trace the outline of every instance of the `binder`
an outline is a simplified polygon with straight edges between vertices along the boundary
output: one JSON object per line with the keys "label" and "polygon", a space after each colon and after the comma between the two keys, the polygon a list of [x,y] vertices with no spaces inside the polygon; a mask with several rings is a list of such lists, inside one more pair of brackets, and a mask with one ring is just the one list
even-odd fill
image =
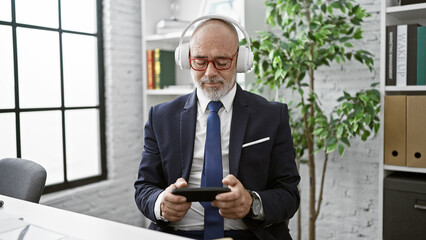
{"label": "binder", "polygon": [[425,123],[426,119],[426,96],[408,96],[407,99],[407,166],[412,167],[426,167],[426,127]]}
{"label": "binder", "polygon": [[389,165],[393,165],[406,166],[406,130],[407,120],[406,115],[406,106],[407,96],[403,95],[395,95],[393,96],[385,96],[384,129],[384,158],[385,164]]}

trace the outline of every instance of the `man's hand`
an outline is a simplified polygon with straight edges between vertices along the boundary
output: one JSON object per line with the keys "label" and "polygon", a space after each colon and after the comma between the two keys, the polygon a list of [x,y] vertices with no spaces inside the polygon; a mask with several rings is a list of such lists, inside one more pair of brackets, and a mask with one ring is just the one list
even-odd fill
{"label": "man's hand", "polygon": [[219,214],[225,218],[232,219],[240,219],[244,217],[249,213],[252,203],[252,198],[249,193],[244,187],[238,179],[234,176],[230,174],[223,179],[222,183],[228,186],[231,190],[231,192],[219,194],[216,196],[216,200],[212,202],[212,206],[219,208]]}
{"label": "man's hand", "polygon": [[182,196],[176,195],[171,193],[172,189],[179,188],[183,188],[187,187],[187,182],[183,178],[179,178],[176,182],[165,189],[164,196],[160,206],[161,215],[166,219],[171,222],[179,221],[184,217],[191,206],[191,202],[186,202],[186,198]]}

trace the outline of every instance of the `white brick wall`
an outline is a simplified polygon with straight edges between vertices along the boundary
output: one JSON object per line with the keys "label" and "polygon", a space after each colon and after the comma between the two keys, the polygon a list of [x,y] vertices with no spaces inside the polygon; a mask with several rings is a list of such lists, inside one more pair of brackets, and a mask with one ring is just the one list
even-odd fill
{"label": "white brick wall", "polygon": [[[108,176],[109,180],[91,185],[43,196],[40,203],[52,206],[125,223],[141,226],[146,224],[134,202],[134,195],[133,183],[136,177],[142,149],[143,139],[142,105],[141,58],[140,2],[136,0],[104,0],[104,20],[106,109]],[[379,143],[376,138],[365,143],[360,140],[352,141],[352,146],[342,159],[336,154],[331,155],[328,165],[322,209],[317,224],[317,239],[377,239],[378,223],[378,187]],[[334,107],[325,103],[335,102],[343,90],[351,92],[368,87],[370,83],[379,81],[379,17],[380,1],[363,0],[359,1],[372,15],[364,25],[365,37],[360,44],[375,55],[375,72],[371,73],[364,67],[355,62],[345,65],[334,64],[329,68],[319,70],[316,74],[316,88],[327,111]],[[303,212],[303,239],[307,239],[308,231],[307,223],[308,211],[308,176],[307,165],[301,167],[302,206]],[[293,237],[297,236],[296,217],[289,223]],[[319,176],[323,158],[317,156],[317,176]]]}

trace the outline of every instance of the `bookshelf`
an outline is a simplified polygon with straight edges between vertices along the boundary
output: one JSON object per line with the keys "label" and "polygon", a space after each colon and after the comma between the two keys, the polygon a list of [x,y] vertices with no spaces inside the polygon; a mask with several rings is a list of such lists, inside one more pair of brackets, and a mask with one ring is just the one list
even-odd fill
{"label": "bookshelf", "polygon": [[[175,68],[175,79],[176,85],[163,89],[148,89],[147,85],[148,79],[147,74],[147,60],[146,51],[152,49],[158,48],[165,50],[174,51],[178,45],[181,35],[181,31],[162,34],[156,34],[156,24],[162,19],[170,19],[171,16],[175,16],[178,20],[189,22],[198,17],[205,14],[205,10],[209,3],[213,3],[218,1],[205,0],[203,1],[197,0],[141,0],[141,20],[142,50],[141,54],[142,60],[143,108],[143,116],[144,122],[146,122],[148,113],[150,107],[157,104],[170,101],[179,96],[191,93],[195,87],[189,70],[181,70],[177,65]],[[265,7],[262,1],[229,0],[232,4],[234,10],[231,17],[238,20],[252,38],[257,31],[264,29],[264,19]],[[246,75],[241,73],[237,74],[237,82],[244,87]],[[188,30],[184,42],[188,41],[191,33]],[[178,6],[175,11],[171,6],[173,5]],[[246,15],[250,15],[250,19],[245,19]],[[230,15],[219,11],[219,14]]]}
{"label": "bookshelf", "polygon": [[[381,119],[384,119],[384,113],[385,105],[384,96],[389,95],[421,95],[426,96],[426,86],[386,86],[386,70],[386,26],[404,24],[417,23],[423,26],[426,26],[426,3],[422,3],[399,6],[396,0],[382,0],[381,7],[381,53],[380,90],[382,94],[382,104]],[[381,132],[382,141],[380,154],[379,175],[379,206],[378,210],[379,214],[378,235],[378,239],[383,239],[383,234],[384,192],[384,178],[394,172],[401,172],[426,174],[426,168],[388,165],[384,164],[384,121],[382,121]]]}

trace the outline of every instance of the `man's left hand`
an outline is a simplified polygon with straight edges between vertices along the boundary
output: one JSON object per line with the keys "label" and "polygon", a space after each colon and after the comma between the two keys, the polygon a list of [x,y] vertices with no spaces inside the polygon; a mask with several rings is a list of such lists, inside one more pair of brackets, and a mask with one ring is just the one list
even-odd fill
{"label": "man's left hand", "polygon": [[212,203],[213,206],[219,208],[219,214],[225,218],[232,219],[240,219],[246,216],[250,211],[252,203],[252,198],[248,192],[237,178],[231,174],[222,179],[222,183],[228,186],[231,190],[231,192],[219,194],[217,195],[215,200]]}

